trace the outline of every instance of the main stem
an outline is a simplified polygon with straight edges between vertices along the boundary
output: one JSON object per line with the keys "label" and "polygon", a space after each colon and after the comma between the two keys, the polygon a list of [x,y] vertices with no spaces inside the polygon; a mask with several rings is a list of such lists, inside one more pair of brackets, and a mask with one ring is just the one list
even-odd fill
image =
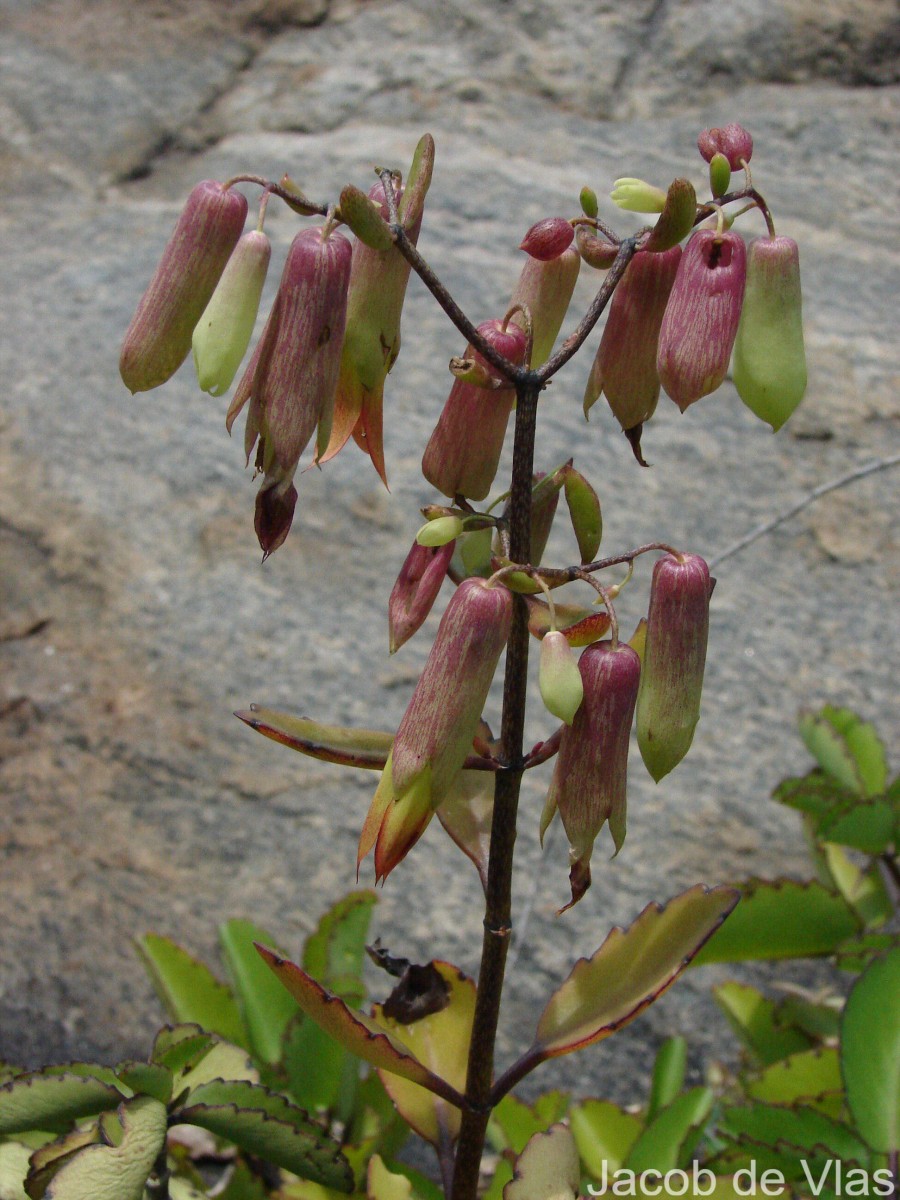
{"label": "main stem", "polygon": [[[489,859],[483,943],[468,1064],[466,1098],[470,1107],[463,1111],[454,1167],[451,1200],[475,1200],[487,1125],[490,1113],[489,1099],[493,1078],[494,1050],[507,955],[512,927],[511,887],[518,801],[523,770],[523,737],[526,700],[528,652],[527,610],[523,599],[517,596],[506,654],[501,734],[501,754],[505,766],[496,775]],[[542,382],[530,376],[518,383],[510,503],[510,557],[517,562],[530,562],[531,497],[537,406]]]}

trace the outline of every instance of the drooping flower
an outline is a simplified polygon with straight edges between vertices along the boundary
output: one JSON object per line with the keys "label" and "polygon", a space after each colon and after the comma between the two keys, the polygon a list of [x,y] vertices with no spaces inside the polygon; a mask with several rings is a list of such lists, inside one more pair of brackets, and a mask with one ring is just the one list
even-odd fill
{"label": "drooping flower", "polygon": [[257,228],[243,235],[232,254],[210,300],[193,332],[192,343],[194,361],[200,388],[215,396],[223,395],[231,385],[251,339],[271,255],[271,245],[266,234]]}
{"label": "drooping flower", "polygon": [[668,553],[654,565],[643,655],[643,667],[637,706],[638,743],[644,763],[657,783],[683,759],[691,745],[699,715],[709,627],[709,607],[712,585],[707,563],[697,555],[674,556]]}
{"label": "drooping flower", "polygon": [[[532,346],[530,366],[537,369],[549,358],[567,312],[579,273],[581,258],[570,237],[566,247],[553,258],[529,257],[524,265],[510,301],[510,308],[518,304],[529,310],[532,323]],[[524,316],[515,312],[510,320],[524,328]],[[572,233],[571,224],[564,222]]]}
{"label": "drooping flower", "polygon": [[707,162],[711,162],[716,154],[721,154],[727,159],[731,170],[735,171],[746,165],[752,157],[753,141],[749,132],[737,123],[730,123],[722,127],[714,127],[701,132],[697,142],[701,155]]}
{"label": "drooping flower", "polygon": [[585,415],[601,393],[605,395],[611,410],[631,441],[640,462],[640,437],[642,426],[655,412],[660,391],[657,357],[660,328],[682,255],[680,245],[661,253],[638,253],[629,264],[612,298],[609,314],[589,378],[584,398]]}
{"label": "drooping flower", "polygon": [[[474,500],[482,500],[487,496],[496,474],[509,417],[515,403],[515,387],[508,384],[495,387],[485,387],[456,379],[424,453],[422,467],[425,478],[442,493],[452,499],[458,495]],[[477,330],[494,348],[515,365],[522,364],[526,353],[527,341],[525,332],[511,320],[506,326],[499,319],[481,323]],[[491,379],[499,383],[503,377],[470,345],[464,355],[483,367]]]}
{"label": "drooping flower", "polygon": [[506,588],[476,577],[464,581],[457,589],[446,608],[427,662],[396,734],[390,754],[361,834],[358,853],[358,864],[374,847],[376,876],[382,880],[402,860],[427,827],[435,811],[449,791],[472,748],[487,694],[510,629],[514,598]]}
{"label": "drooping flower", "polygon": [[248,208],[247,200],[242,194],[215,181],[205,180],[193,189],[125,335],[120,356],[120,373],[124,383],[133,393],[149,390],[163,384],[176,372],[190,352],[193,332],[211,297],[243,230]]}
{"label": "drooping flower", "polygon": [[659,378],[668,394],[684,412],[691,403],[716,390],[725,378],[740,318],[746,275],[746,250],[743,240],[735,233],[704,229],[695,233],[685,247],[660,327],[657,360]]}
{"label": "drooping flower", "polygon": [[296,498],[292,482],[302,454],[335,394],[344,331],[352,246],[347,238],[327,225],[301,231],[291,243],[276,298],[261,339],[236,390],[226,421],[228,429],[249,398],[250,402],[244,439],[248,460],[256,445],[256,466],[265,476],[257,503],[257,532],[266,555],[278,547],[287,535]]}
{"label": "drooping flower", "polygon": [[803,338],[799,254],[796,242],[786,236],[754,240],[750,246],[744,302],[736,339],[733,374],[735,386],[744,403],[776,432],[783,425],[803,398],[807,381],[806,359]]}
{"label": "drooping flower", "polygon": [[628,746],[641,669],[639,657],[628,644],[603,641],[586,647],[577,665],[583,682],[583,698],[570,727],[563,729],[558,755],[541,822],[541,838],[558,809],[570,844],[571,907],[583,896],[591,882],[590,861],[594,843],[607,820],[617,853],[626,835],[626,790]]}
{"label": "drooping flower", "polygon": [[[369,456],[382,481],[387,482],[383,448],[383,392],[386,379],[399,353],[401,314],[411,266],[395,246],[378,251],[358,240],[354,245],[347,313],[347,326],[333,411],[318,443],[317,462],[323,463],[335,456],[352,437]],[[417,243],[434,162],[434,141],[428,134],[419,141],[407,183],[398,196],[400,222],[412,243]],[[371,187],[368,197],[378,205],[385,220],[388,211],[382,182]]]}
{"label": "drooping flower", "polygon": [[455,541],[451,540],[438,547],[430,547],[414,542],[400,571],[389,598],[388,607],[390,652],[394,653],[421,627],[428,615],[444,581],[455,547]]}

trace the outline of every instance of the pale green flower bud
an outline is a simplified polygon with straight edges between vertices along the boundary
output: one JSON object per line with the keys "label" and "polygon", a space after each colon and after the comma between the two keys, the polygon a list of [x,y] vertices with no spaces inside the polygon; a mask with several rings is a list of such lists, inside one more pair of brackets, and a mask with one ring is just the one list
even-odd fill
{"label": "pale green flower bud", "polygon": [[540,659],[539,686],[543,702],[548,711],[570,726],[582,702],[584,689],[577,662],[568,641],[562,631],[547,632],[541,642]]}
{"label": "pale green flower bud", "polygon": [[616,181],[610,197],[616,205],[624,210],[642,213],[662,213],[666,202],[666,192],[643,180],[631,177],[623,177]]}
{"label": "pale green flower bud", "polygon": [[463,521],[457,516],[443,516],[427,522],[420,529],[416,536],[416,543],[422,547],[441,547],[455,540],[463,531]]}
{"label": "pale green flower bud", "polygon": [[231,256],[213,295],[193,333],[192,345],[194,362],[201,390],[216,396],[224,394],[231,385],[251,339],[271,254],[269,238],[259,229],[243,235]]}

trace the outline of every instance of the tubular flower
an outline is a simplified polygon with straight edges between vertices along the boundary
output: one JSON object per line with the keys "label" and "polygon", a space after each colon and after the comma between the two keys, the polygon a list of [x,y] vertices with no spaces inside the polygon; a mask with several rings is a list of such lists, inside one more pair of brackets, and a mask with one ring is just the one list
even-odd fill
{"label": "tubular flower", "polygon": [[[451,499],[458,495],[481,501],[487,496],[497,471],[509,416],[515,403],[515,388],[511,385],[490,388],[456,379],[437,424],[426,447],[422,463],[423,474],[430,483]],[[499,352],[517,366],[524,361],[527,345],[526,333],[512,321],[504,328],[500,320],[491,320],[479,325],[478,330]],[[498,384],[503,377],[470,345],[463,356],[474,361]]]}
{"label": "tubular flower", "polygon": [[570,881],[572,896],[569,908],[583,896],[591,882],[590,862],[594,842],[607,820],[617,853],[626,835],[626,784],[628,747],[641,670],[640,658],[628,644],[603,641],[588,646],[577,663],[583,684],[583,697],[570,726],[563,729],[556,764],[541,823],[541,839],[558,808],[570,845]]}
{"label": "tubular flower", "polygon": [[260,341],[236,391],[226,421],[229,430],[244,404],[250,400],[245,437],[247,458],[257,446],[256,467],[266,475],[257,502],[256,530],[267,556],[282,543],[289,529],[296,495],[291,482],[302,454],[335,393],[344,331],[352,246],[347,238],[325,226],[303,230],[292,241],[275,301]]}
{"label": "tubular flower", "polygon": [[193,332],[211,297],[243,230],[248,208],[247,200],[242,194],[215,181],[207,180],[197,185],[190,194],[151,281],[140,302],[123,341],[120,357],[120,373],[124,383],[133,393],[149,390],[163,384],[176,372],[190,352]]}
{"label": "tubular flower", "polygon": [[637,707],[637,729],[640,752],[650,774],[657,782],[672,770],[686,754],[692,742],[699,715],[708,636],[710,598],[713,586],[706,561],[695,555],[676,556],[666,554],[654,567],[643,657],[643,669]]}
{"label": "tubular flower", "polygon": [[660,390],[657,356],[660,328],[682,255],[681,248],[677,246],[662,253],[639,253],[630,262],[612,298],[609,315],[590,375],[584,398],[585,415],[600,394],[604,394],[615,417],[635,448],[640,462],[640,435],[642,426],[655,412]]}
{"label": "tubular flower", "polygon": [[[347,326],[334,405],[320,431],[316,462],[323,463],[335,456],[352,436],[369,457],[386,486],[387,482],[383,448],[383,392],[385,381],[399,353],[401,315],[411,266],[395,247],[377,251],[358,240],[354,245],[347,313]],[[419,234],[434,161],[434,142],[428,134],[419,142],[407,185],[398,198],[400,222],[413,245]],[[388,211],[382,183],[377,183],[368,193],[387,221]]]}
{"label": "tubular flower", "polygon": [[684,249],[660,329],[657,362],[658,373],[664,389],[683,411],[698,399],[716,390],[725,378],[740,318],[746,275],[746,250],[743,240],[735,233],[700,230],[692,236]]}
{"label": "tubular flower", "polygon": [[777,432],[802,400],[806,388],[807,376],[802,324],[802,305],[797,242],[785,236],[755,240],[750,246],[744,302],[735,344],[734,383],[740,397],[749,408]]}
{"label": "tubular flower", "polygon": [[[517,304],[527,308],[531,316],[533,341],[530,366],[537,369],[549,358],[567,312],[579,273],[581,257],[574,245],[568,244],[562,252],[548,259],[530,256],[524,265],[519,279],[510,301],[510,307]],[[524,327],[524,316],[516,312],[510,320]],[[572,234],[571,224],[565,223]]]}
{"label": "tubular flower", "polygon": [[375,847],[376,878],[384,879],[411,849],[450,790],[472,748],[487,695],[501,653],[508,639],[513,607],[512,594],[502,585],[492,586],[481,578],[471,578],[460,584],[445,611],[427,661],[399,728],[360,837],[358,863]]}
{"label": "tubular flower", "polygon": [[455,539],[439,547],[424,546],[415,541],[410,550],[393,587],[388,604],[390,652],[394,653],[401,646],[421,627],[428,615],[444,581],[455,547]]}

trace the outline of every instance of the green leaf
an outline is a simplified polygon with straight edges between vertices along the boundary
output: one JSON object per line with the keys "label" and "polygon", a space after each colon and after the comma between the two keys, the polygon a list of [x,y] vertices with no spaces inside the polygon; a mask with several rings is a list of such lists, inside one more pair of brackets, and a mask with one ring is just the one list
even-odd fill
{"label": "green leaf", "polygon": [[728,982],[713,989],[713,997],[736,1033],[761,1064],[768,1065],[811,1046],[810,1039],[795,1029],[779,1027],[776,1005],[765,997],[755,988],[734,982]]}
{"label": "green leaf", "polygon": [[150,933],[136,940],[136,946],[162,1003],[170,1017],[177,1022],[195,1023],[227,1040],[246,1047],[247,1037],[234,996],[229,988],[217,979],[209,969],[169,938]]}
{"label": "green leaf", "polygon": [[351,893],[340,900],[322,917],[316,930],[308,939],[304,948],[303,967],[326,987],[347,1000],[357,999],[360,1003],[366,994],[362,978],[362,969],[365,958],[365,947],[373,907],[377,901],[377,895],[369,889]]}
{"label": "green leaf", "polygon": [[825,841],[853,848],[872,855],[882,854],[895,840],[896,813],[893,805],[886,798],[874,798],[864,801],[857,799],[838,808],[819,822],[819,834]]}
{"label": "green leaf", "polygon": [[799,883],[787,880],[767,881],[752,879],[739,885],[743,892],[742,900],[724,927],[717,932],[694,959],[694,965],[752,959],[775,959],[826,955],[859,930],[859,921],[844,899],[817,882]]}
{"label": "green leaf", "polygon": [[388,1170],[379,1155],[375,1154],[369,1161],[367,1176],[367,1200],[413,1200],[412,1183],[404,1176],[398,1175]]}
{"label": "green leaf", "polygon": [[717,1132],[723,1132],[733,1137],[747,1136],[754,1141],[775,1148],[786,1145],[812,1155],[814,1149],[828,1151],[832,1157],[867,1164],[869,1156],[867,1147],[848,1126],[811,1107],[805,1106],[790,1107],[758,1103],[747,1106],[726,1108],[720,1115],[717,1125]]}
{"label": "green leaf", "polygon": [[121,1091],[95,1078],[68,1073],[49,1074],[45,1071],[36,1071],[17,1076],[14,1080],[0,1087],[0,1134],[11,1134],[34,1129],[52,1130],[73,1120],[96,1115],[117,1106],[123,1099]]}
{"label": "green leaf", "polygon": [[87,1146],[101,1142],[100,1123],[96,1122],[86,1127],[80,1126],[35,1150],[31,1157],[30,1165],[25,1184],[25,1189],[29,1196],[38,1200],[43,1197],[52,1179],[71,1158]]}
{"label": "green leaf", "polygon": [[[546,1097],[558,1097],[562,1104],[541,1105],[544,1111],[538,1113],[537,1106],[531,1107],[519,1100],[511,1094],[507,1094],[493,1110],[489,1130],[490,1141],[498,1151],[510,1150],[517,1155],[523,1151],[526,1144],[535,1133],[542,1132],[565,1116],[566,1099],[561,1092],[548,1093]],[[543,1095],[538,1102],[546,1100]]]}
{"label": "green leaf", "polygon": [[776,1028],[784,1030],[796,1029],[815,1041],[830,1040],[837,1041],[839,1036],[840,1009],[829,1003],[816,1003],[797,996],[790,996],[775,1006],[774,1019]]}
{"label": "green leaf", "polygon": [[71,1158],[53,1178],[45,1195],[46,1200],[142,1200],[145,1184],[160,1151],[165,1144],[167,1117],[165,1105],[150,1097],[136,1097],[122,1103],[117,1110],[115,1123],[106,1122],[107,1136],[111,1144],[90,1145]]}
{"label": "green leaf", "polygon": [[215,1043],[215,1037],[193,1024],[182,1024],[173,1026],[165,1026],[157,1034],[151,1054],[151,1062],[159,1065],[174,1073],[180,1073],[199,1061]]}
{"label": "green leaf", "polygon": [[591,959],[580,959],[567,979],[554,993],[539,1020],[535,1042],[528,1056],[536,1062],[584,1047],[614,1032],[636,1017],[671,985],[736,905],[737,893],[731,888],[694,887],[663,906],[649,904],[626,932],[615,927]]}
{"label": "green leaf", "polygon": [[633,1144],[625,1162],[625,1167],[638,1173],[650,1169],[666,1172],[682,1165],[681,1158],[682,1147],[692,1131],[705,1122],[709,1115],[713,1101],[713,1094],[709,1088],[697,1087],[679,1095],[648,1124]]}
{"label": "green leaf", "polygon": [[839,968],[856,973],[862,972],[874,957],[896,949],[900,949],[900,933],[871,933],[848,941],[841,946],[836,953],[836,963]]}
{"label": "green leaf", "polygon": [[185,1088],[191,1091],[212,1080],[244,1081],[254,1083],[259,1083],[259,1074],[244,1049],[229,1043],[216,1041],[200,1059],[195,1062],[175,1079],[173,1091],[177,1097]]}
{"label": "green leaf", "polygon": [[802,715],[799,722],[800,734],[807,748],[823,769],[845,786],[865,796],[874,796],[886,789],[887,775],[884,747],[872,726],[862,720],[849,709],[825,706],[819,713]]}
{"label": "green leaf", "polygon": [[828,872],[846,902],[854,911],[865,928],[882,925],[893,915],[893,903],[876,864],[863,869],[852,861],[842,848],[832,843],[823,843],[821,849]]}
{"label": "green leaf", "polygon": [[[842,1086],[838,1053],[833,1047],[798,1052],[752,1076],[746,1081],[745,1090],[750,1098],[777,1104],[791,1104],[798,1101],[811,1103],[831,1094],[840,1093]],[[822,1107],[818,1102],[813,1107]]]}
{"label": "green leaf", "polygon": [[900,1001],[900,950],[894,950],[883,958],[874,960],[855,984],[845,1006],[842,1023],[841,1064],[848,1104],[861,1134],[873,1149],[882,1153],[891,1153],[900,1148]]}
{"label": "green leaf", "polygon": [[326,725],[254,705],[246,711],[239,711],[234,714],[253,729],[265,736],[297,751],[328,762],[367,769],[380,770],[384,768],[394,735],[385,732]]}
{"label": "green leaf", "polygon": [[265,930],[246,920],[231,919],[219,927],[219,936],[227,968],[235,990],[243,1024],[247,1032],[250,1049],[256,1058],[273,1065],[281,1060],[283,1037],[288,1025],[297,1012],[297,1006],[260,958],[253,943],[258,941],[278,950],[277,943]]}
{"label": "green leaf", "polygon": [[661,1109],[665,1108],[672,1102],[683,1087],[687,1061],[687,1042],[683,1037],[677,1036],[666,1039],[658,1050],[654,1064],[647,1113],[648,1120],[652,1119]]}
{"label": "green leaf", "polygon": [[570,1131],[564,1124],[556,1124],[545,1132],[535,1134],[516,1161],[513,1180],[504,1187],[502,1200],[577,1200],[580,1184],[580,1173],[577,1147]]}
{"label": "green leaf", "polygon": [[305,1013],[353,1054],[377,1067],[403,1076],[433,1091],[459,1108],[465,1103],[458,1092],[431,1072],[400,1042],[381,1025],[360,1013],[354,1012],[335,994],[326,990],[299,967],[260,946],[259,952],[275,974],[296,999]]}
{"label": "green leaf", "polygon": [[165,1067],[153,1063],[125,1061],[114,1067],[116,1078],[133,1093],[148,1095],[166,1104],[172,1099],[173,1073]]}
{"label": "green leaf", "polygon": [[856,789],[842,787],[829,775],[818,768],[804,776],[787,778],[778,785],[772,794],[776,801],[796,810],[809,814],[816,819],[816,823],[846,803],[858,802],[860,798]]}
{"label": "green leaf", "polygon": [[251,1082],[214,1080],[194,1090],[187,1105],[177,1113],[178,1120],[199,1126],[234,1143],[246,1152],[271,1162],[304,1178],[341,1191],[351,1192],[353,1185],[352,1172],[338,1145],[306,1112],[276,1093]]}
{"label": "green leaf", "polygon": [[572,1106],[569,1113],[569,1123],[582,1160],[589,1173],[596,1179],[600,1180],[605,1160],[609,1173],[621,1168],[642,1129],[642,1122],[636,1115],[626,1112],[611,1102],[597,1099],[589,1099]]}
{"label": "green leaf", "polygon": [[282,1066],[286,1074],[288,1091],[297,1103],[310,1111],[329,1110],[337,1105],[342,1088],[346,1063],[351,1061],[354,1072],[358,1072],[358,1064],[337,1041],[301,1012],[288,1028],[283,1046]]}
{"label": "green leaf", "polygon": [[23,1185],[29,1169],[30,1148],[19,1142],[11,1141],[0,1143],[0,1197],[4,1200],[29,1200]]}

